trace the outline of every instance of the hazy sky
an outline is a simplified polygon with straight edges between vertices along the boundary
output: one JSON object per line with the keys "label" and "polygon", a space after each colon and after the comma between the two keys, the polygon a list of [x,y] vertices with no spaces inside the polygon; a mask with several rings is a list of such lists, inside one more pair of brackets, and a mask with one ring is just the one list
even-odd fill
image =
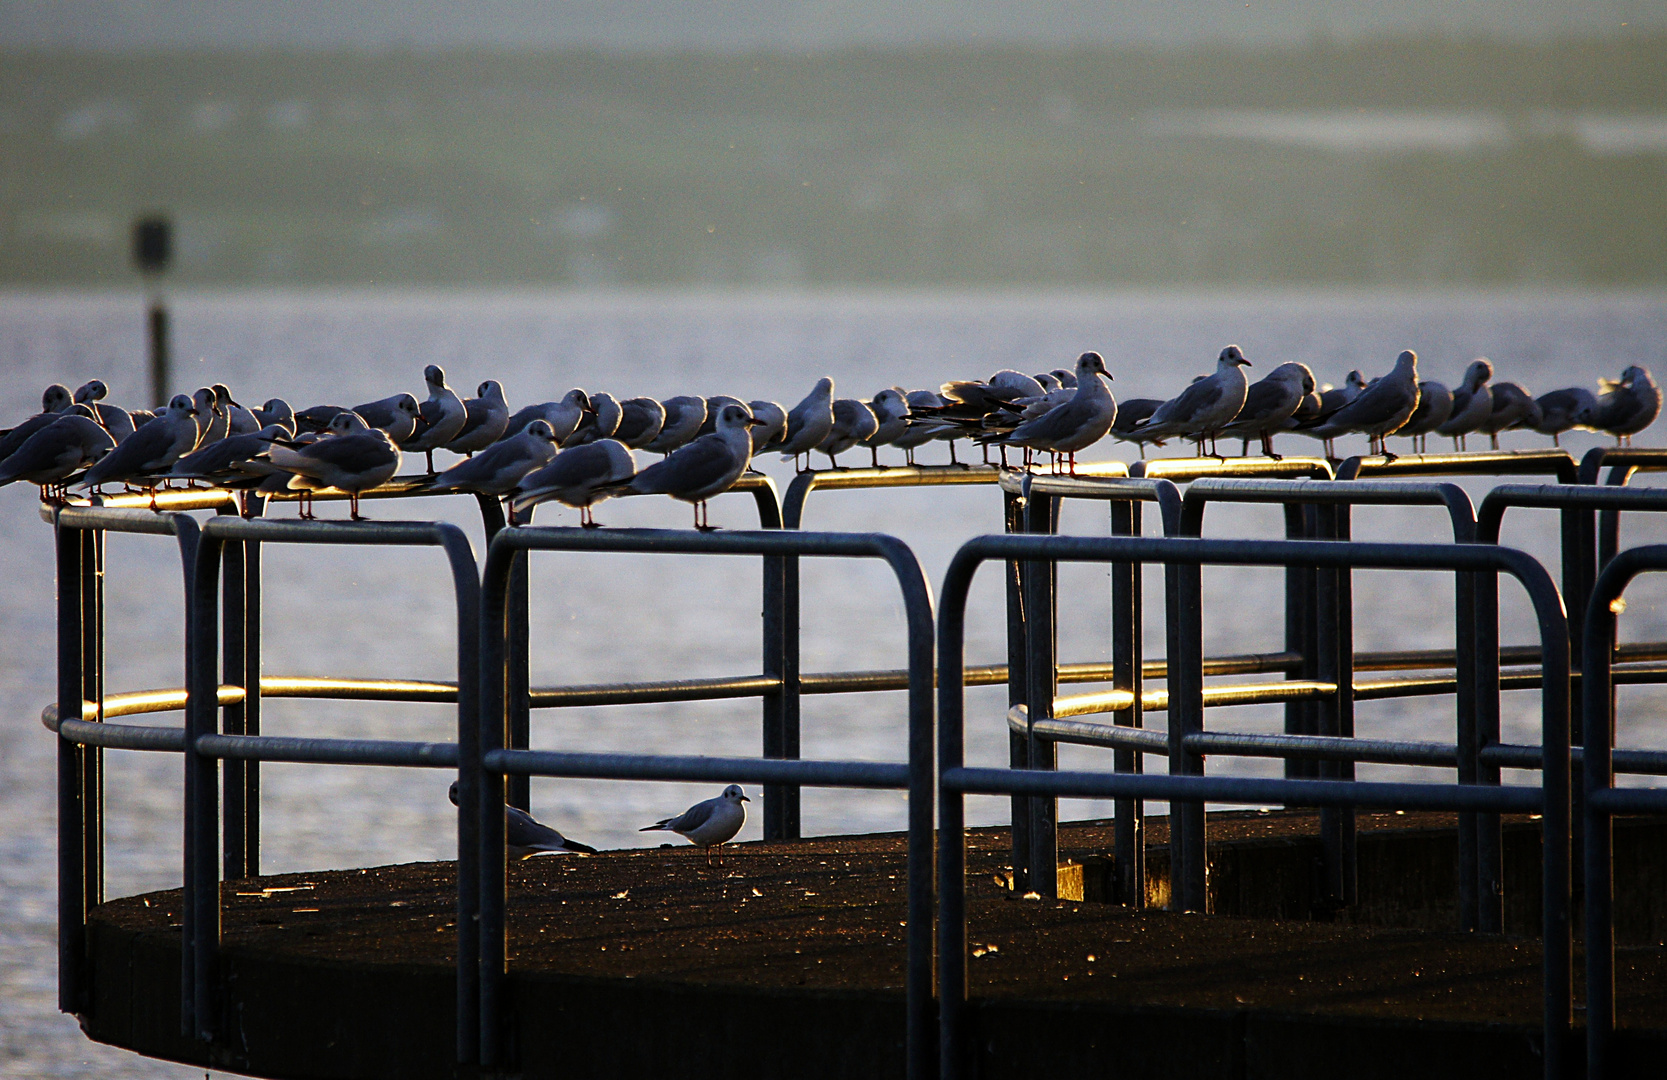
{"label": "hazy sky", "polygon": [[1255,42],[1300,40],[1315,34],[1349,37],[1372,33],[1438,30],[1495,37],[1539,37],[1563,34],[1606,34],[1667,27],[1667,4],[1659,0],[1252,0],[845,0],[479,0],[461,5],[450,0],[0,0],[0,47],[77,47],[101,49],[197,47],[407,48],[438,49],[459,46],[550,48],[581,46],[608,49],[795,50],[928,42],[1125,43],[1183,43],[1204,40]]}

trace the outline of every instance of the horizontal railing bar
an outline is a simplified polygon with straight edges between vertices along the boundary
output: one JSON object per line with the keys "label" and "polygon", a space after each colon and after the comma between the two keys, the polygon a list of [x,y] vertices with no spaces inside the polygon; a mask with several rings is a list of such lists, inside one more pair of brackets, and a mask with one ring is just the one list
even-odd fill
{"label": "horizontal railing bar", "polygon": [[498,749],[483,755],[485,769],[511,774],[588,778],[699,782],[703,781],[766,784],[786,783],[813,786],[906,789],[909,783],[908,765],[874,762],[594,753],[568,753],[536,750]]}
{"label": "horizontal railing bar", "polygon": [[1604,788],[1590,791],[1586,797],[1589,808],[1613,814],[1642,813],[1658,814],[1667,813],[1667,788]]}
{"label": "horizontal railing bar", "polygon": [[1294,758],[1445,767],[1457,766],[1457,746],[1439,743],[1323,736],[1216,732],[1199,732],[1184,736],[1183,745],[1188,751],[1200,754],[1221,754],[1246,757]]}
{"label": "horizontal railing bar", "polygon": [[196,753],[205,757],[321,764],[351,764],[445,768],[455,768],[458,761],[457,744],[401,741],[208,734],[199,736],[195,743]]}
{"label": "horizontal railing bar", "polygon": [[1366,807],[1404,809],[1534,812],[1543,808],[1542,793],[1538,787],[1428,784],[1317,780],[1289,780],[1235,777],[1089,772],[961,767],[940,773],[940,790],[968,794],[1008,795],[1013,794],[1145,799],[1153,800],[1306,806]]}
{"label": "horizontal railing bar", "polygon": [[83,720],[68,720],[54,728],[60,738],[83,745],[114,749],[182,752],[185,744],[184,728],[171,726],[150,726],[91,722]]}

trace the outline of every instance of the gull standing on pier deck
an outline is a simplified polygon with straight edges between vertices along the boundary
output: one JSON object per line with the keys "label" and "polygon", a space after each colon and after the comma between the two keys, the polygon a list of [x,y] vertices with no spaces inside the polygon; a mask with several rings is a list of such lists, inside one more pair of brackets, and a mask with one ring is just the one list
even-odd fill
{"label": "gull standing on pier deck", "polygon": [[191,397],[181,394],[174,397],[164,413],[141,427],[106,455],[84,475],[76,486],[96,489],[104,483],[129,481],[140,483],[169,468],[182,456],[196,448],[199,433],[196,405]]}
{"label": "gull standing on pier deck", "polygon": [[1206,440],[1211,444],[1211,456],[1217,457],[1215,439],[1236,416],[1244,404],[1248,390],[1247,378],[1241,368],[1250,364],[1238,345],[1230,345],[1220,352],[1216,371],[1212,375],[1196,380],[1179,395],[1160,406],[1144,424],[1136,426],[1138,431],[1155,440],[1176,436],[1186,437],[1197,443],[1200,457]]}
{"label": "gull standing on pier deck", "polygon": [[[822,444],[833,428],[832,396],[835,382],[830,378],[825,377],[820,379],[810,393],[787,413],[787,421],[781,442],[770,448],[781,452],[783,460],[792,459],[797,471],[809,471],[809,454]],[[798,459],[800,455],[806,456],[806,469],[798,470]]]}
{"label": "gull standing on pier deck", "polygon": [[750,427],[757,424],[744,406],[728,405],[720,411],[716,430],[691,442],[639,473],[627,483],[615,485],[610,493],[620,495],[665,494],[694,505],[695,528],[704,532],[711,528],[706,516],[706,500],[730,488],[750,464],[752,449]]}
{"label": "gull standing on pier deck", "polygon": [[1491,391],[1486,384],[1493,374],[1492,364],[1484,358],[1473,361],[1467,369],[1461,386],[1453,391],[1453,407],[1448,420],[1435,428],[1436,433],[1453,438],[1455,452],[1465,449],[1465,435],[1476,430],[1492,415]]}
{"label": "gull standing on pier deck", "polygon": [[617,494],[617,486],[630,480],[635,472],[635,460],[629,448],[616,439],[605,438],[560,450],[548,464],[524,476],[519,483],[520,492],[511,505],[510,521],[513,525],[519,515],[546,501],[556,501],[579,510],[581,526],[588,528],[598,527],[591,508],[595,503]]}
{"label": "gull standing on pier deck", "polygon": [[1404,425],[1417,407],[1419,396],[1416,353],[1405,349],[1399,355],[1391,373],[1373,381],[1362,393],[1332,416],[1330,424],[1350,431],[1366,434],[1369,440],[1369,453],[1380,454],[1392,460],[1395,456],[1387,451],[1384,439]]}
{"label": "gull standing on pier deck", "polygon": [[404,449],[425,453],[427,473],[432,475],[436,472],[432,458],[433,451],[444,447],[462,430],[467,418],[466,409],[462,400],[445,382],[445,372],[437,365],[426,365],[424,373],[430,396],[419,406],[419,415],[415,430],[410,439],[402,445]]}
{"label": "gull standing on pier deck", "polygon": [[661,820],[638,831],[673,831],[705,849],[709,866],[711,864],[713,847],[719,847],[737,834],[745,822],[745,807],[741,804],[750,801],[739,785],[728,785],[720,796],[697,803],[678,816]]}
{"label": "gull standing on pier deck", "polygon": [[[595,854],[597,849],[567,838],[555,829],[541,823],[523,810],[505,804],[505,849],[511,858],[522,859],[547,854]],[[448,797],[454,806],[459,805],[458,784],[455,780],[448,789]]]}
{"label": "gull standing on pier deck", "polygon": [[1107,385],[1099,376],[1112,379],[1099,352],[1089,351],[1081,354],[1076,364],[1075,375],[1077,386],[1069,399],[1044,413],[1019,425],[1000,441],[1004,444],[1021,446],[1029,450],[1047,451],[1057,457],[1062,454],[1068,457],[1070,474],[1075,476],[1075,454],[1101,439],[1111,430],[1116,418],[1117,404]]}
{"label": "gull standing on pier deck", "polygon": [[358,511],[360,494],[387,481],[397,472],[402,457],[401,452],[384,431],[369,427],[356,412],[344,411],[331,420],[327,436],[307,444],[294,447],[274,445],[267,454],[272,465],[293,474],[286,484],[289,489],[303,492],[298,510],[303,518],[312,518],[310,491],[330,486],[349,494],[351,519],[362,520]]}

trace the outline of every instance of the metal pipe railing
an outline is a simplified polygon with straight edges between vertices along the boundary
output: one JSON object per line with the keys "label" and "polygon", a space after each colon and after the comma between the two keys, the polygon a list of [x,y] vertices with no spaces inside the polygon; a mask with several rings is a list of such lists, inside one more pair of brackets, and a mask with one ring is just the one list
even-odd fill
{"label": "metal pipe railing", "polygon": [[[1176,810],[1189,803],[1201,809],[1205,801],[1340,807],[1383,806],[1489,812],[1536,810],[1542,814],[1544,979],[1544,1048],[1547,1078],[1563,1076],[1572,1014],[1569,855],[1568,623],[1557,588],[1541,566],[1526,553],[1493,546],[1076,537],[1012,535],[979,537],[965,544],[953,559],[943,586],[939,619],[939,917],[940,1065],[945,1078],[965,1074],[966,947],[964,795],[968,793],[1094,796],[1132,799],[1165,798],[1171,800],[1172,892],[1182,910],[1204,909],[1204,836],[1174,842],[1188,823]],[[975,571],[986,560],[1133,562],[1400,569],[1509,573],[1522,583],[1534,607],[1542,648],[1542,764],[1539,789],[1460,785],[1380,784],[1349,780],[1274,780],[1177,775],[1164,776],[966,768],[963,764],[964,701],[960,674],[967,598]],[[1189,693],[1196,713],[1202,684],[1197,662],[1202,631],[1194,619],[1184,634],[1193,639],[1171,649],[1171,663],[1191,661],[1193,670],[1171,678],[1171,694]]]}
{"label": "metal pipe railing", "polygon": [[[504,775],[601,776],[622,779],[745,779],[795,790],[804,784],[904,788],[908,796],[906,1015],[906,1066],[909,1077],[920,1080],[932,1072],[932,870],[934,625],[931,592],[913,552],[896,538],[880,534],[811,533],[795,530],[701,533],[660,530],[594,530],[527,527],[500,532],[489,545],[483,575],[480,631],[481,711],[480,755],[461,758],[460,799],[477,799],[480,851],[497,853],[483,861],[480,878],[479,965],[479,1061],[483,1069],[513,1069],[506,1013],[504,819],[495,809],[503,802]],[[533,550],[657,554],[751,555],[782,566],[803,557],[869,558],[884,561],[896,576],[906,612],[909,681],[908,765],[861,762],[814,762],[799,760],[796,750],[766,742],[761,759],[701,759],[656,755],[555,754],[503,747],[514,676],[506,662],[509,634],[506,613],[511,570]],[[796,627],[790,622],[784,640],[797,640]]]}

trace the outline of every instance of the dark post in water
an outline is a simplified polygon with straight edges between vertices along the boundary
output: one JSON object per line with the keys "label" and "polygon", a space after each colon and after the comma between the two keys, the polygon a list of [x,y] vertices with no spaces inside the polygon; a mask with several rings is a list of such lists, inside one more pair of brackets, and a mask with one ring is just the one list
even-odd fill
{"label": "dark post in water", "polygon": [[166,403],[169,395],[169,319],[158,282],[159,276],[167,267],[172,255],[172,228],[170,220],[160,215],[150,215],[135,221],[133,239],[134,261],[146,281],[149,298],[147,320],[151,403]]}

